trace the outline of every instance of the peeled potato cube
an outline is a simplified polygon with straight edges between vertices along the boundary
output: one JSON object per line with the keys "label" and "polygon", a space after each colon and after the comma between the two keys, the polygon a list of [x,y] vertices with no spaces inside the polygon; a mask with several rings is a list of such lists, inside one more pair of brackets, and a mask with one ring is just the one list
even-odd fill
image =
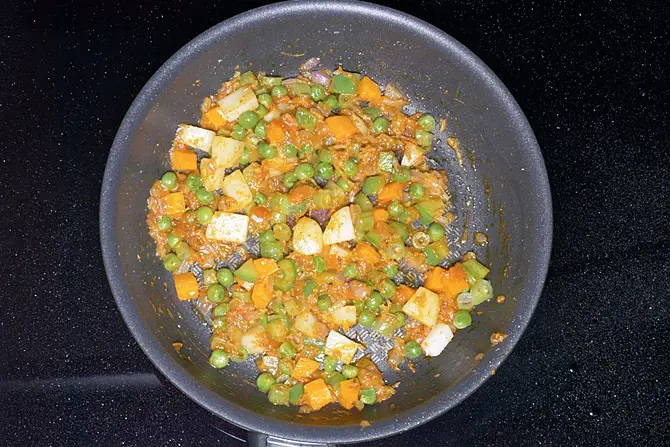
{"label": "peeled potato cube", "polygon": [[176,136],[177,140],[189,146],[209,153],[211,149],[213,137],[216,135],[213,131],[186,124],[182,124],[178,127]]}
{"label": "peeled potato cube", "polygon": [[296,252],[306,255],[312,255],[320,253],[323,247],[323,235],[320,225],[314,220],[307,217],[302,217],[296,224],[293,229],[293,247]]}
{"label": "peeled potato cube", "polygon": [[241,114],[247,111],[251,111],[256,110],[259,106],[256,96],[251,88],[246,87],[242,87],[218,101],[218,103],[221,108],[221,113],[225,119],[229,122],[237,120]]}
{"label": "peeled potato cube", "polygon": [[245,143],[234,139],[221,136],[215,136],[212,141],[211,152],[213,159],[220,168],[231,168],[237,166],[243,154]]}
{"label": "peeled potato cube", "polygon": [[331,313],[331,317],[334,323],[342,327],[345,331],[356,324],[357,320],[357,314],[356,307],[352,305],[342,307],[336,310]]}
{"label": "peeled potato cube", "polygon": [[419,287],[416,291],[403,307],[403,311],[412,318],[427,326],[432,327],[436,325],[439,312],[440,303],[439,296],[433,292],[423,287]]}
{"label": "peeled potato cube", "polygon": [[428,334],[421,344],[423,350],[427,356],[438,356],[453,338],[453,333],[448,325],[438,322]]}
{"label": "peeled potato cube", "polygon": [[249,218],[244,215],[222,212],[215,212],[206,230],[206,237],[209,239],[242,244],[247,240]]}
{"label": "peeled potato cube", "polygon": [[340,209],[333,214],[323,234],[323,239],[324,243],[330,245],[351,240],[354,239],[355,234],[350,210],[348,206]]}
{"label": "peeled potato cube", "polygon": [[401,166],[405,166],[409,167],[417,165],[421,160],[423,156],[423,152],[419,146],[411,143],[407,143],[405,149],[403,157],[401,162]]}
{"label": "peeled potato cube", "polygon": [[238,211],[243,209],[253,203],[253,196],[245,178],[241,171],[238,170],[225,177],[222,183],[222,191],[225,195],[234,199],[238,205],[236,208]]}
{"label": "peeled potato cube", "polygon": [[336,331],[331,330],[327,338],[325,346],[325,354],[330,355],[336,359],[341,361],[347,364],[351,363],[360,345]]}

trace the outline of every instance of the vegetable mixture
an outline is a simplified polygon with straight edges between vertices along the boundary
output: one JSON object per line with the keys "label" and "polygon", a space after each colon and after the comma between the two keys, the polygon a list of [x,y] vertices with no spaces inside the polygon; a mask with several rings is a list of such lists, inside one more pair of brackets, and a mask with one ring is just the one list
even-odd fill
{"label": "vegetable mixture", "polygon": [[179,300],[194,300],[212,314],[211,364],[215,369],[254,358],[260,372],[255,383],[273,405],[300,405],[300,412],[316,411],[334,402],[349,410],[389,399],[395,391],[365,352],[366,346],[344,334],[357,324],[394,341],[386,362],[395,370],[406,360],[440,355],[457,331],[472,324],[471,309],[493,296],[492,285],[485,278],[490,270],[469,254],[460,262],[445,266],[450,249],[444,230],[452,222],[446,173],[431,168],[424,156],[431,148],[436,121],[430,114],[405,115],[401,108],[409,103],[391,84],[382,88],[371,78],[339,69],[302,72],[297,78],[285,79],[252,72],[238,73],[202,104],[199,126],[180,124],[170,152],[171,170],[154,183],[150,193],[147,223],[165,268],[172,273]]}

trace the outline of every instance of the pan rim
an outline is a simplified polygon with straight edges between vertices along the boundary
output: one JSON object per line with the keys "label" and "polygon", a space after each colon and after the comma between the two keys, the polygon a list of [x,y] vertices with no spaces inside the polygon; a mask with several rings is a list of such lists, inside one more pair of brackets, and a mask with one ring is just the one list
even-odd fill
{"label": "pan rim", "polygon": [[119,182],[129,148],[129,141],[139,127],[146,112],[173,74],[213,40],[251,22],[308,10],[357,12],[385,20],[394,21],[413,31],[435,40],[448,47],[481,78],[486,81],[510,112],[510,122],[525,145],[530,162],[538,204],[538,239],[535,268],[527,274],[540,280],[530,283],[510,324],[517,328],[498,349],[489,353],[489,366],[495,370],[511,352],[525,330],[534,312],[545,282],[550,258],[553,227],[551,196],[547,173],[538,143],[523,112],[503,83],[477,56],[445,32],[415,17],[388,7],[352,0],[294,1],[273,4],[245,12],[220,23],[197,36],[171,56],[148,81],[132,103],[121,124],[112,145],[105,170],[100,197],[100,234],[104,265],[112,292],[126,324],[141,348],[157,369],[177,387],[194,401],[220,417],[245,429],[297,441],[348,443],[372,440],[400,433],[426,423],[451,409],[473,393],[490,377],[489,368],[479,368],[457,383],[425,403],[403,411],[396,416],[379,420],[363,430],[354,424],[334,427],[297,425],[270,418],[246,409],[224,399],[202,385],[181,366],[163,353],[164,349],[137,312],[121,271],[116,232],[116,204]]}

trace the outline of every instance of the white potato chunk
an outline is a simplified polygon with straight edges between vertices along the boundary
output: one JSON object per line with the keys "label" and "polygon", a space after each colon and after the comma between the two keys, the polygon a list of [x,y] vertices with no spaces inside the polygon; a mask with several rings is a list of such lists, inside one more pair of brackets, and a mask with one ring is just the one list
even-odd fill
{"label": "white potato chunk", "polygon": [[249,220],[248,216],[224,212],[215,212],[206,230],[206,237],[209,239],[242,244],[246,242],[247,238]]}
{"label": "white potato chunk", "polygon": [[351,240],[354,238],[354,228],[351,213],[349,207],[343,207],[333,214],[323,234],[323,239],[324,243],[330,245]]}
{"label": "white potato chunk", "polygon": [[235,209],[239,211],[247,207],[253,203],[253,195],[242,172],[238,170],[226,176],[223,181],[221,189],[224,194],[225,195],[234,199],[238,205]]}
{"label": "white potato chunk", "polygon": [[439,355],[453,338],[453,333],[448,325],[441,323],[437,323],[429,333],[421,344],[421,346],[426,356],[430,356],[434,357]]}
{"label": "white potato chunk", "polygon": [[297,315],[295,319],[294,326],[297,330],[310,337],[314,337],[318,336],[318,332],[317,327],[318,320],[312,313],[308,312],[304,312]]}
{"label": "white potato chunk", "polygon": [[320,225],[314,220],[307,217],[302,217],[296,224],[293,229],[293,247],[296,252],[306,255],[312,255],[320,253],[323,247],[323,235]]}
{"label": "white potato chunk", "polygon": [[336,359],[341,361],[347,364],[351,363],[360,345],[336,331],[331,330],[327,338],[325,346],[325,354],[330,355]]}
{"label": "white potato chunk", "polygon": [[177,135],[176,133],[177,140],[191,147],[210,153],[213,139],[216,135],[213,131],[186,124],[180,124],[177,130]]}
{"label": "white potato chunk", "polygon": [[225,179],[225,168],[220,168],[212,159],[206,158],[201,161],[200,169],[203,185],[207,190],[212,191],[217,190],[222,188],[224,177]]}
{"label": "white potato chunk", "polygon": [[401,166],[407,166],[409,167],[417,165],[421,160],[423,156],[423,152],[419,146],[412,143],[407,143],[405,149],[403,157],[401,162]]}
{"label": "white potato chunk", "polygon": [[211,153],[213,158],[219,167],[224,168],[231,168],[239,165],[239,162],[243,154],[245,143],[234,139],[220,136],[215,136],[212,141]]}
{"label": "white potato chunk", "polygon": [[250,329],[241,337],[240,344],[247,350],[249,354],[260,354],[266,350],[262,344],[262,339],[265,332],[263,326],[255,326]]}
{"label": "white potato chunk", "polygon": [[259,106],[256,96],[251,88],[247,87],[242,87],[218,101],[221,108],[221,112],[225,119],[230,122],[237,120],[241,114],[247,111],[251,111],[256,110]]}
{"label": "white potato chunk", "polygon": [[345,331],[356,324],[357,320],[357,316],[356,307],[352,305],[342,307],[336,310],[331,313],[331,317],[334,323],[342,327]]}
{"label": "white potato chunk", "polygon": [[440,302],[439,296],[433,292],[421,286],[412,296],[403,307],[403,311],[412,318],[427,326],[432,327],[436,325],[439,312]]}

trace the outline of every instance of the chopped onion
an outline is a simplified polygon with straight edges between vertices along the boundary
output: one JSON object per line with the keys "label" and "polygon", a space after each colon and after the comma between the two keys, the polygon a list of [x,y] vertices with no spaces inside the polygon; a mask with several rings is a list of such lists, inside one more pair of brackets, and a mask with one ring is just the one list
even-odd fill
{"label": "chopped onion", "polygon": [[312,81],[325,87],[328,87],[330,83],[331,77],[323,72],[321,71],[314,71],[311,73],[311,77]]}
{"label": "chopped onion", "polygon": [[384,92],[384,96],[385,96],[390,99],[405,99],[401,92],[395,88],[392,84],[389,83],[385,85]]}
{"label": "chopped onion", "polygon": [[290,86],[290,85],[302,82],[300,79],[296,78],[287,78],[282,81],[282,84],[286,86]]}
{"label": "chopped onion", "polygon": [[320,61],[320,58],[316,57],[309,59],[303,63],[300,67],[300,71],[308,71],[312,69],[318,65]]}

